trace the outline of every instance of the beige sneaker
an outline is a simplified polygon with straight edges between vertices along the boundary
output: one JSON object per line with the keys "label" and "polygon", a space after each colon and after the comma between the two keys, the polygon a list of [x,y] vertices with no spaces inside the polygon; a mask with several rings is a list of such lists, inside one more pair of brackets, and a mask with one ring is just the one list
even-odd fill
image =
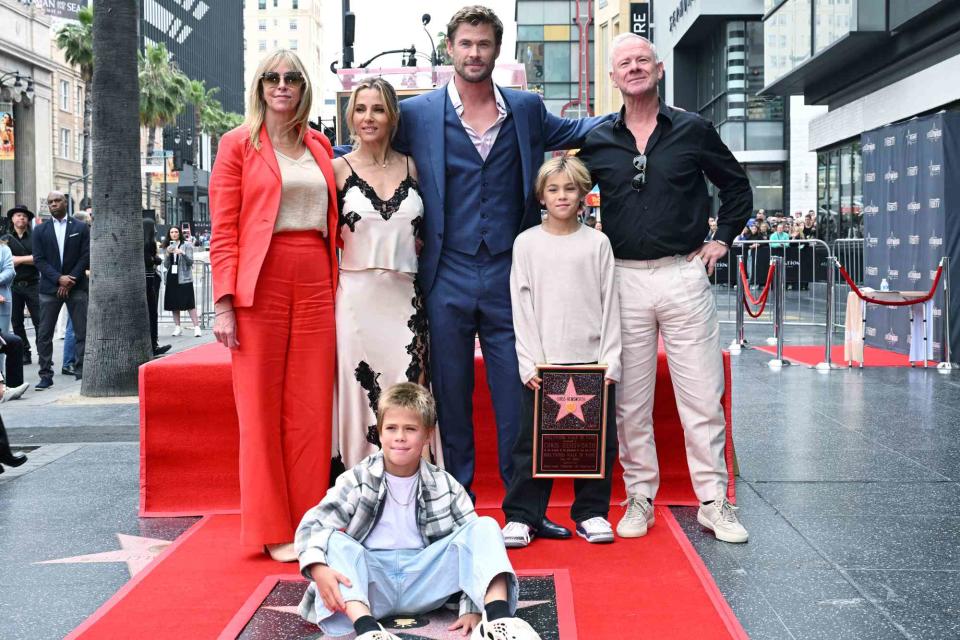
{"label": "beige sneaker", "polygon": [[628,506],[626,512],[619,522],[616,529],[618,536],[626,538],[643,537],[655,521],[653,505],[643,496],[628,496],[627,500],[620,504]]}
{"label": "beige sneaker", "polygon": [[505,548],[522,548],[528,546],[534,537],[534,533],[531,527],[521,522],[512,521],[506,523],[502,530]]}
{"label": "beige sneaker", "polygon": [[697,516],[698,522],[704,527],[713,531],[717,539],[729,543],[744,543],[748,541],[748,532],[739,521],[736,514],[738,508],[727,500],[725,496],[719,496],[714,502],[700,506]]}

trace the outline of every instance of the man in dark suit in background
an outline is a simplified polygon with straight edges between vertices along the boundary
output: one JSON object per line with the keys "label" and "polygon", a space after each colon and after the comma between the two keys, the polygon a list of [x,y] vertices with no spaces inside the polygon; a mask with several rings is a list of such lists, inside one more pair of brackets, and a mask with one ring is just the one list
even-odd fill
{"label": "man in dark suit in background", "polygon": [[40,272],[39,296],[40,308],[40,327],[37,343],[40,371],[40,380],[36,387],[39,391],[53,386],[52,340],[56,323],[62,306],[66,304],[75,331],[76,341],[75,378],[81,379],[84,352],[88,295],[88,284],[86,274],[89,264],[89,228],[87,224],[67,215],[67,203],[65,195],[54,190],[48,195],[47,202],[51,217],[50,221],[34,229],[33,248],[34,264]]}

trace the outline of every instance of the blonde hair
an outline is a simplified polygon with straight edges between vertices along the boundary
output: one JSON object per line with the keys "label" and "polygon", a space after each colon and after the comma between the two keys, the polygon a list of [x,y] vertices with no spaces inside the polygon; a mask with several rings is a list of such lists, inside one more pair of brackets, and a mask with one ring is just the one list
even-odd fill
{"label": "blonde hair", "polygon": [[558,174],[564,174],[575,183],[579,190],[581,198],[591,190],[592,182],[589,171],[583,162],[577,157],[564,155],[549,159],[543,164],[538,172],[535,182],[535,191],[537,199],[542,199],[547,180],[551,177]]}
{"label": "blonde hair", "polygon": [[394,408],[408,409],[418,414],[423,426],[428,429],[434,428],[437,419],[436,406],[433,396],[426,388],[418,384],[410,382],[403,382],[394,385],[387,389],[379,398],[376,414],[378,432],[382,430],[385,415],[388,410]]}
{"label": "blonde hair", "polygon": [[358,82],[350,96],[346,109],[346,122],[352,144],[358,147],[360,143],[356,133],[353,121],[353,117],[359,92],[365,90],[376,90],[383,101],[390,128],[390,139],[392,140],[397,130],[400,116],[397,94],[393,86],[381,77],[369,77]]}
{"label": "blonde hair", "polygon": [[312,105],[312,86],[306,70],[298,56],[292,51],[285,49],[277,49],[262,59],[255,72],[248,94],[248,107],[244,125],[249,128],[250,141],[256,150],[260,148],[259,135],[265,119],[266,109],[266,103],[263,95],[262,78],[263,73],[274,69],[282,63],[286,64],[303,75],[304,83],[300,91],[300,100],[295,114],[289,123],[286,131],[298,131],[298,143],[302,143],[309,127],[309,116]]}

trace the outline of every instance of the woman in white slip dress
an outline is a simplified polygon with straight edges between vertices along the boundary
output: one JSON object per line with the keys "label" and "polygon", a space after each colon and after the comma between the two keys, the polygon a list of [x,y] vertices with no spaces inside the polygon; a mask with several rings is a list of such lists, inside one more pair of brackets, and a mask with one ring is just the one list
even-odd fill
{"label": "woman in white slip dress", "polygon": [[[337,417],[334,430],[334,446],[347,470],[379,448],[375,412],[380,393],[396,383],[410,381],[429,386],[427,316],[415,278],[417,267],[423,209],[414,165],[410,159],[390,148],[390,141],[397,125],[399,113],[395,91],[386,81],[376,78],[362,81],[354,90],[347,107],[347,123],[355,143],[354,152],[333,161],[341,207],[339,222],[343,245],[336,305],[337,347]],[[440,448],[437,440],[423,453],[439,464]]]}

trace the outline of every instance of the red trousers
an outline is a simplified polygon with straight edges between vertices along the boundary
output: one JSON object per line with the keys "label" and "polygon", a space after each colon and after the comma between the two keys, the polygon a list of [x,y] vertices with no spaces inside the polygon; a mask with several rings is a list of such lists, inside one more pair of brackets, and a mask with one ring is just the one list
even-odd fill
{"label": "red trousers", "polygon": [[244,544],[259,545],[291,542],[302,515],[321,500],[328,486],[331,457],[331,429],[336,346],[334,305],[328,246],[318,232],[293,232],[274,235],[258,277],[253,306],[236,309],[238,347],[232,351],[233,383],[239,422],[241,519],[241,539]]}

